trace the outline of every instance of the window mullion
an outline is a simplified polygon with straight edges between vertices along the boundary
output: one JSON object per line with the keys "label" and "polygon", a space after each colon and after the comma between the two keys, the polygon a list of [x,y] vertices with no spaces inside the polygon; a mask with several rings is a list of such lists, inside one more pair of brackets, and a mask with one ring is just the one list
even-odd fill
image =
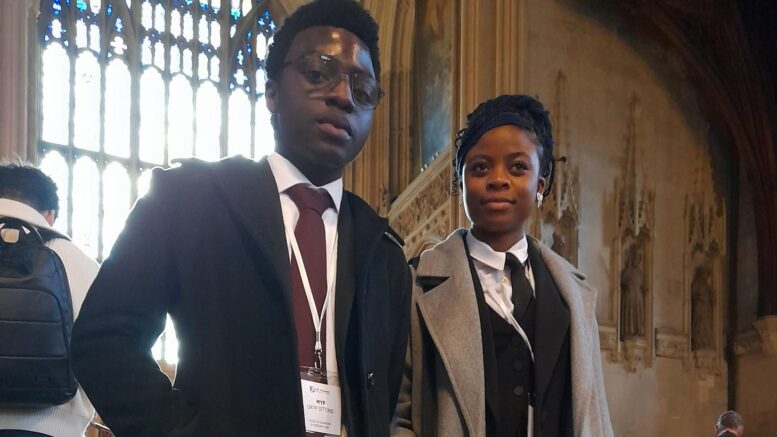
{"label": "window mullion", "polygon": [[[140,39],[139,37],[127,42],[128,49],[126,59],[130,75],[130,101],[130,155],[128,172],[130,178],[131,196],[130,194],[131,203],[134,203],[138,196],[138,180],[141,169],[139,150],[140,122],[140,74],[141,72]],[[131,20],[131,24],[127,24],[137,28],[138,22],[136,15],[133,11],[138,11],[139,7],[135,3],[130,10]],[[129,50],[130,46],[136,47],[136,50]],[[134,32],[139,36],[140,32]],[[137,55],[129,55],[134,52]]]}
{"label": "window mullion", "polygon": [[99,263],[103,260],[104,246],[104,232],[105,204],[104,200],[105,194],[105,190],[104,175],[107,164],[107,158],[105,152],[105,103],[106,77],[106,59],[108,58],[100,53],[98,57],[100,69],[100,95],[99,122],[100,126],[99,143],[99,150],[97,162],[99,182],[98,191],[98,244],[97,251]]}
{"label": "window mullion", "polygon": [[72,238],[73,234],[73,219],[74,215],[73,206],[73,192],[75,156],[74,131],[75,121],[75,75],[77,55],[77,49],[74,38],[75,20],[73,16],[74,3],[67,6],[63,5],[63,11],[61,20],[63,28],[67,30],[66,37],[67,45],[66,50],[70,61],[69,76],[69,104],[68,127],[68,152],[66,157],[68,168],[68,185],[67,204],[68,226],[67,232]]}
{"label": "window mullion", "polygon": [[233,42],[230,37],[231,21],[230,9],[231,7],[229,0],[221,0],[221,7],[217,19],[220,24],[220,45],[217,52],[220,67],[218,88],[222,96],[221,130],[223,139],[222,144],[222,156],[225,156],[228,149],[227,142],[229,141],[228,134],[223,132],[228,131],[228,105],[230,93],[230,82],[232,67],[229,55]]}
{"label": "window mullion", "polygon": [[[160,32],[159,40],[160,40],[164,49],[163,62],[163,68],[161,73],[165,91],[164,104],[164,126],[163,130],[164,134],[164,144],[163,165],[167,168],[170,164],[169,142],[170,98],[171,66],[171,54],[172,40],[169,34],[171,27],[171,9],[170,0],[159,2],[164,8],[164,31]],[[156,16],[153,21],[156,23]]]}

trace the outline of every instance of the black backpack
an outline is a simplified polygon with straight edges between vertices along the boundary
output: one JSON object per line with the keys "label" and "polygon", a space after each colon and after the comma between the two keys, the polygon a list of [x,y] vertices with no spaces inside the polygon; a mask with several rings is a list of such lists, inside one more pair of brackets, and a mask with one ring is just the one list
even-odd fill
{"label": "black backpack", "polygon": [[0,406],[23,407],[42,407],[65,403],[76,394],[77,384],[70,363],[70,341],[73,324],[73,314],[71,296],[66,273],[62,261],[54,251],[45,246],[46,242],[55,238],[68,238],[50,230],[36,227],[24,221],[8,217],[0,217],[1,230],[17,229],[19,234],[18,241],[10,243],[0,238]]}

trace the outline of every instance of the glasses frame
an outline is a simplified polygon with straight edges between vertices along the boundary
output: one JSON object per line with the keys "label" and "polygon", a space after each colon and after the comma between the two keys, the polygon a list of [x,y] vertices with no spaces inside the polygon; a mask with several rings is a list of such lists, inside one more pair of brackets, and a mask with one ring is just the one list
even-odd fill
{"label": "glasses frame", "polygon": [[[372,110],[376,108],[385,94],[380,85],[379,81],[371,77],[367,72],[359,71],[348,71],[341,61],[331,56],[314,51],[305,54],[295,59],[283,63],[280,69],[284,69],[289,66],[295,66],[307,84],[315,91],[330,91],[342,82],[344,76],[348,76],[348,84],[354,104],[364,109]],[[312,84],[305,76],[307,69],[307,62],[313,56],[318,56],[325,64],[332,64],[336,66],[336,71],[340,73],[320,84]],[[374,104],[367,104],[361,103],[355,98],[354,79],[358,75],[365,75],[370,79],[374,81],[378,90],[377,97]]]}

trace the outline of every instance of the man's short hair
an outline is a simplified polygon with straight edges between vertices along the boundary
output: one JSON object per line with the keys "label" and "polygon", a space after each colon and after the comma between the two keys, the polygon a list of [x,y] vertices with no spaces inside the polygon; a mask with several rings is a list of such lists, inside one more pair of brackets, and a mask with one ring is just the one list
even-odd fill
{"label": "man's short hair", "polygon": [[287,18],[273,37],[273,42],[269,47],[266,59],[265,70],[269,79],[277,80],[284,65],[286,56],[296,35],[310,27],[326,26],[340,28],[348,31],[353,34],[366,45],[369,51],[376,77],[379,81],[381,68],[379,58],[378,35],[378,25],[366,10],[358,3],[352,0],[315,0],[300,7]]}
{"label": "man's short hair", "polygon": [[57,186],[51,178],[35,167],[26,163],[0,163],[0,198],[12,199],[26,204],[41,212],[53,210],[56,218],[59,211],[59,199],[57,193]]}
{"label": "man's short hair", "polygon": [[721,414],[718,418],[716,422],[716,430],[719,432],[728,429],[738,430],[739,428],[743,426],[743,420],[740,414],[733,410],[729,410]]}

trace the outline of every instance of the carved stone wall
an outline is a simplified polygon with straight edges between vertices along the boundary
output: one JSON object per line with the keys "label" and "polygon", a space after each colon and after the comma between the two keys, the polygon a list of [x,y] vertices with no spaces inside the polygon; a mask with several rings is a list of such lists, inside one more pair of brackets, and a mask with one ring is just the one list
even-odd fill
{"label": "carved stone wall", "polygon": [[611,318],[601,324],[615,327],[617,342],[608,341],[607,345],[616,347],[606,351],[610,362],[623,362],[628,372],[635,372],[639,365],[651,367],[653,359],[653,336],[652,279],[653,235],[655,231],[654,204],[655,192],[647,186],[644,168],[637,163],[641,161],[641,152],[638,146],[638,135],[641,107],[638,97],[633,96],[629,105],[625,139],[625,156],[623,160],[622,174],[615,182],[614,205],[615,223],[615,237],[612,244]]}
{"label": "carved stone wall", "polygon": [[579,245],[578,230],[580,211],[579,197],[580,197],[579,169],[576,163],[578,159],[577,155],[573,155],[568,131],[567,84],[567,78],[563,71],[559,71],[555,80],[555,87],[552,105],[550,109],[553,124],[554,150],[554,168],[552,180],[551,192],[541,208],[536,211],[530,226],[531,233],[573,265],[577,266]]}
{"label": "carved stone wall", "polygon": [[424,250],[432,246],[448,235],[452,228],[452,217],[455,211],[451,194],[451,184],[450,151],[445,151],[441,159],[435,160],[429,168],[418,177],[394,203],[391,208],[388,216],[390,224],[405,240],[405,253],[409,259],[418,255]]}
{"label": "carved stone wall", "polygon": [[[722,154],[693,93],[693,85],[672,57],[660,47],[634,43],[614,16],[602,11],[593,15],[588,7],[576,7],[583,2],[526,0],[524,22],[530,36],[526,46],[523,91],[539,97],[551,114],[556,140],[556,157],[567,156],[566,163],[559,162],[554,190],[543,209],[543,217],[530,231],[552,245],[553,228],[546,224],[558,219],[554,196],[561,190],[570,200],[566,211],[577,213],[577,265],[599,292],[597,307],[607,392],[615,435],[629,437],[653,435],[705,435],[713,418],[726,407],[727,390],[722,350],[691,352],[691,277],[686,277],[687,230],[686,201],[693,191],[697,170],[707,178],[704,186],[718,198],[726,197],[727,174],[712,175],[718,168],[711,161]],[[713,297],[714,345],[724,345],[722,316],[726,298]],[[718,293],[723,292],[727,271],[713,269],[710,286]],[[633,305],[625,305],[624,290],[637,290]],[[566,184],[562,179],[578,181]],[[723,261],[728,254],[720,251]]]}

